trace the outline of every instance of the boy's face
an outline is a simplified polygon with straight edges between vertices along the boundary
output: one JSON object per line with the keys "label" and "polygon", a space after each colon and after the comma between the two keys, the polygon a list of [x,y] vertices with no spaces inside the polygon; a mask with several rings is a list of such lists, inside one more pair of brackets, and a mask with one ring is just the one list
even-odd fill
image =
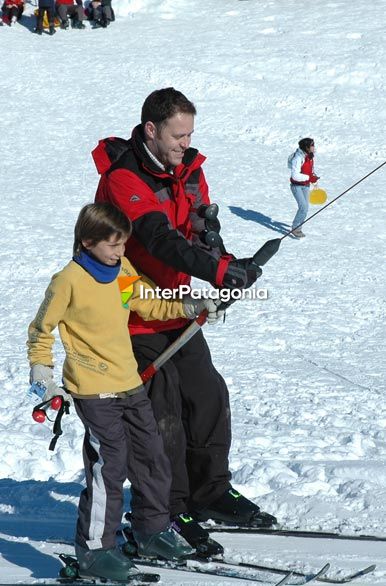
{"label": "boy's face", "polygon": [[122,256],[124,256],[125,249],[125,245],[128,239],[128,236],[120,237],[113,235],[107,240],[103,240],[95,244],[91,244],[90,241],[82,241],[83,247],[95,257],[100,262],[109,266],[115,266]]}

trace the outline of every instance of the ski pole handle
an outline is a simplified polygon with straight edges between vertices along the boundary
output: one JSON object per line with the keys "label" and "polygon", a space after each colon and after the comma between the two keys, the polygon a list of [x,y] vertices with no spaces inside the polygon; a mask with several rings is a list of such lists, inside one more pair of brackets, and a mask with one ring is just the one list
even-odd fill
{"label": "ski pole handle", "polygon": [[252,259],[252,263],[257,266],[264,266],[276,253],[279,249],[281,242],[281,238],[277,238],[268,241],[256,252]]}
{"label": "ski pole handle", "polygon": [[44,423],[47,417],[47,413],[46,412],[49,407],[58,412],[62,407],[63,399],[59,394],[51,399],[44,401],[37,405],[33,408],[32,417],[34,421],[40,423]]}

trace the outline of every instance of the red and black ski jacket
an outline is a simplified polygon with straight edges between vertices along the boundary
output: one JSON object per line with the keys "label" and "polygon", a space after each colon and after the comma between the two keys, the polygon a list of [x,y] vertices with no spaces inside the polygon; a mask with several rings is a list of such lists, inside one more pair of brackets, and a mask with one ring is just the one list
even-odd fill
{"label": "red and black ski jacket", "polygon": [[[215,285],[221,285],[232,255],[221,255],[220,250],[210,248],[201,242],[199,235],[204,228],[204,220],[198,216],[197,211],[202,204],[209,204],[208,187],[201,166],[206,158],[195,149],[189,148],[185,153],[182,163],[175,167],[172,174],[162,171],[149,156],[144,146],[144,139],[140,125],[133,130],[131,139],[109,138],[100,141],[92,153],[98,171],[101,176],[94,201],[108,201],[118,206],[133,222],[133,234],[126,247],[126,256],[142,275],[147,275],[161,289],[174,289],[181,285],[190,285],[191,275]],[[162,322],[155,321],[145,322],[134,311],[130,315],[130,334],[150,333],[179,328],[188,321],[181,319]]]}

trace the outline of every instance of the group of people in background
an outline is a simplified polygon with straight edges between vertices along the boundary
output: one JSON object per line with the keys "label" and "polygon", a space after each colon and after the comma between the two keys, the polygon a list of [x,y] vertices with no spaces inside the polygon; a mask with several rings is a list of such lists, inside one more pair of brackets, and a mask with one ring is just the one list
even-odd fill
{"label": "group of people in background", "polygon": [[[71,23],[72,28],[81,29],[85,29],[84,19],[88,18],[92,23],[92,28],[106,28],[115,19],[112,4],[112,0],[91,0],[85,9],[82,0],[38,0],[38,7],[35,11],[36,19],[36,27],[33,32],[42,35],[44,28],[48,28],[49,35],[55,35],[57,25],[64,30],[69,29]],[[0,20],[1,24],[6,24],[11,26],[22,18],[24,10],[24,0],[4,0],[2,7],[2,16]]]}

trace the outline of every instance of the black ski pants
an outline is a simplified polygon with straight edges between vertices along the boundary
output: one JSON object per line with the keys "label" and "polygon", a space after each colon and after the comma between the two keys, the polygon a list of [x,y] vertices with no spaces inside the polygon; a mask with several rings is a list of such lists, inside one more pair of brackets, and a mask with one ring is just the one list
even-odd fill
{"label": "black ski pants", "polygon": [[[225,382],[213,365],[209,348],[200,330],[160,369],[146,386],[172,468],[172,483],[170,505],[171,516],[183,512],[194,512],[204,508],[213,502],[231,486],[228,458],[231,440],[229,396]],[[133,350],[141,372],[152,362],[184,331],[180,329],[160,333],[132,336]]]}
{"label": "black ski pants", "polygon": [[116,532],[121,523],[123,510],[123,484],[127,478],[131,483],[131,491],[132,525],[134,530],[141,533],[150,534],[165,530],[170,523],[169,500],[171,477],[170,464],[163,447],[162,439],[155,421],[150,401],[143,386],[141,391],[135,394],[119,394],[120,398],[74,399],[76,411],[85,428],[83,451],[86,481],[86,488],[82,491],[79,502],[76,541],[81,546],[90,549],[111,548],[116,546]]}

